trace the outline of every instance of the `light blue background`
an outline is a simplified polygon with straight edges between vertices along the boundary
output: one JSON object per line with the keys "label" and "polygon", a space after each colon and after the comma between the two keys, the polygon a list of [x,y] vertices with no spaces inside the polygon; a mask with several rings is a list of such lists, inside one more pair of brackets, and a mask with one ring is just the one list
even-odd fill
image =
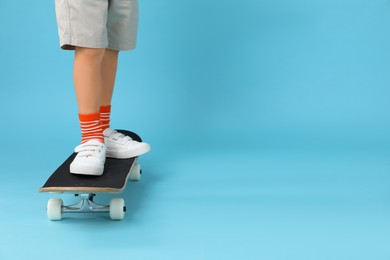
{"label": "light blue background", "polygon": [[[140,183],[130,183],[123,196],[127,202],[127,216],[123,222],[111,222],[105,215],[69,217],[58,223],[46,220],[45,205],[51,195],[38,193],[38,188],[79,142],[77,110],[72,83],[72,53],[59,50],[53,1],[0,1],[0,103],[2,148],[0,152],[0,259],[49,258],[63,259],[88,257],[102,260],[114,254],[125,259],[356,259],[390,259],[390,150],[390,87],[390,2],[386,0],[323,0],[163,1],[140,1],[140,21],[138,47],[135,51],[121,54],[113,106],[112,127],[134,130],[152,145],[152,152],[141,159],[145,175]],[[107,201],[115,195],[101,195],[101,201]],[[73,201],[72,196],[61,196],[67,202]]]}

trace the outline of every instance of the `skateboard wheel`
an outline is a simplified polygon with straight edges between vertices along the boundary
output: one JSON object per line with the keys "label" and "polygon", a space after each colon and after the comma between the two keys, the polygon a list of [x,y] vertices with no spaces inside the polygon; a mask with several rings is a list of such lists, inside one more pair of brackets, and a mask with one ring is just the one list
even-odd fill
{"label": "skateboard wheel", "polygon": [[61,220],[62,218],[62,209],[63,203],[62,199],[54,198],[53,198],[49,200],[47,206],[47,215],[49,220]]}
{"label": "skateboard wheel", "polygon": [[110,206],[109,210],[110,218],[113,220],[121,220],[124,218],[125,212],[125,203],[123,199],[121,198],[112,198],[110,202]]}
{"label": "skateboard wheel", "polygon": [[136,163],[135,162],[132,168],[130,173],[129,178],[132,181],[139,181],[141,177],[141,169],[140,164]]}

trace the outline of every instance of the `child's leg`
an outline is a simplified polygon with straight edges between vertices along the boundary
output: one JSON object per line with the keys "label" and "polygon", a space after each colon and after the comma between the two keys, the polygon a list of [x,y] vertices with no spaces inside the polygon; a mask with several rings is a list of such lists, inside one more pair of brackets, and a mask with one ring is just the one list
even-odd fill
{"label": "child's leg", "polygon": [[102,70],[102,91],[101,106],[107,106],[111,105],[111,103],[116,76],[118,59],[118,55],[119,51],[108,49],[106,49],[104,55],[102,62],[101,68]]}
{"label": "child's leg", "polygon": [[77,155],[70,165],[70,172],[74,174],[100,175],[103,173],[106,154],[106,149],[104,144],[104,138],[100,122],[100,106],[102,94],[102,85],[101,66],[105,51],[105,48],[91,48],[75,47],[74,72],[74,83],[79,111],[79,115],[82,138],[82,144],[76,147],[75,151]]}
{"label": "child's leg", "polygon": [[96,49],[98,48],[89,48],[75,47],[74,72],[74,83],[79,111],[79,115],[82,138],[81,142],[84,143],[93,139],[97,140],[103,143],[104,139],[100,123],[100,113],[99,115],[102,92],[102,84],[101,67],[105,51],[104,48]]}
{"label": "child's leg", "polygon": [[110,127],[111,103],[115,82],[117,67],[118,59],[118,55],[119,51],[108,49],[106,49],[103,59],[101,69],[102,67],[102,95],[100,111],[100,118],[101,126],[103,131]]}
{"label": "child's leg", "polygon": [[99,112],[101,102],[102,94],[102,78],[101,74],[102,68],[101,69],[103,58],[105,53],[105,49],[101,48],[88,48],[76,47],[75,51],[74,68],[74,82],[79,112],[79,114],[90,114]]}

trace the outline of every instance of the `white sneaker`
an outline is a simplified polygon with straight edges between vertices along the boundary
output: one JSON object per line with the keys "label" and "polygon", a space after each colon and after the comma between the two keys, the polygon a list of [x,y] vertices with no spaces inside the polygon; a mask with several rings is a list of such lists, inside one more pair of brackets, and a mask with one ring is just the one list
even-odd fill
{"label": "white sneaker", "polygon": [[103,133],[105,140],[105,144],[107,148],[106,155],[108,157],[120,159],[132,158],[146,153],[150,151],[150,145],[146,143],[142,142],[138,142],[132,139],[128,136],[126,136],[112,129],[107,128]]}
{"label": "white sneaker", "polygon": [[70,171],[72,174],[93,175],[99,176],[103,174],[106,155],[106,148],[104,144],[96,140],[90,140],[76,147],[74,151],[78,154],[70,165]]}

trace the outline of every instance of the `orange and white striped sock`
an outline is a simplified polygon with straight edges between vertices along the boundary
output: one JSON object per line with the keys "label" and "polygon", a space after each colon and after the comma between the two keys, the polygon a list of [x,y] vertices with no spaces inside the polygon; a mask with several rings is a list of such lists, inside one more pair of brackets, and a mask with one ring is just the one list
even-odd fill
{"label": "orange and white striped sock", "polygon": [[102,131],[110,127],[110,121],[111,105],[107,105],[109,106],[101,106],[100,109],[100,120]]}
{"label": "orange and white striped sock", "polygon": [[87,114],[79,114],[80,125],[81,129],[82,139],[81,143],[84,143],[91,140],[97,140],[103,143],[104,143],[104,138],[102,129],[100,123],[100,114],[98,111],[97,113]]}

